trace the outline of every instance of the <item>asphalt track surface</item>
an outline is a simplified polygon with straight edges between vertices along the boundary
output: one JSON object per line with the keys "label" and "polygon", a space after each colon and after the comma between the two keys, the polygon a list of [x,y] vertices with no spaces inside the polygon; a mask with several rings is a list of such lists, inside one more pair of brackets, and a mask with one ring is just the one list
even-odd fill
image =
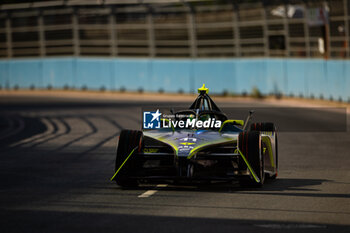
{"label": "asphalt track surface", "polygon": [[[132,233],[143,232],[317,232],[350,232],[350,135],[347,128],[333,132],[294,132],[284,131],[279,133],[279,175],[277,180],[267,182],[262,189],[242,189],[235,182],[209,185],[186,185],[178,186],[157,184],[143,185],[136,189],[122,189],[108,179],[113,175],[117,138],[121,130],[126,128],[139,129],[141,124],[140,113],[140,105],[147,105],[169,107],[168,103],[125,101],[97,101],[73,99],[12,97],[3,97],[0,100],[0,232],[36,232],[128,232]],[[294,117],[307,128],[309,122],[316,120],[327,126],[327,119],[305,112]],[[246,106],[248,103],[234,102],[230,103],[224,102],[224,106]],[[189,105],[191,102],[181,103],[172,102],[171,105]],[[259,107],[268,105],[259,103],[250,103]]]}

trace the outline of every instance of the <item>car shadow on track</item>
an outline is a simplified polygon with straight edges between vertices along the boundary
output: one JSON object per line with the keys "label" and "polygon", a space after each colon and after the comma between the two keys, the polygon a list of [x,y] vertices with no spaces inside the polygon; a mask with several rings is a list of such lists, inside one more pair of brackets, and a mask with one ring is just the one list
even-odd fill
{"label": "car shadow on track", "polygon": [[332,197],[349,198],[350,194],[342,194],[320,193],[320,189],[314,188],[314,186],[318,186],[323,184],[325,182],[332,182],[331,180],[321,179],[311,179],[289,178],[279,178],[275,180],[266,180],[264,186],[260,188],[248,188],[239,186],[238,182],[231,182],[207,184],[188,184],[174,185],[170,184],[165,187],[158,187],[153,184],[143,184],[138,187],[133,189],[140,190],[149,190],[176,191],[199,192],[206,192],[229,193],[244,193],[251,194],[282,195],[291,196],[326,197]]}

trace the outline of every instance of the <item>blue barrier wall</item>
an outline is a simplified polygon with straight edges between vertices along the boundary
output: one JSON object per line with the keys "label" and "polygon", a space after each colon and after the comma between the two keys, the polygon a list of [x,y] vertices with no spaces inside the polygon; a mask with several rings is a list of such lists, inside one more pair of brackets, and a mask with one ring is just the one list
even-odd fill
{"label": "blue barrier wall", "polygon": [[59,89],[66,87],[79,89],[84,88],[95,90],[99,89],[136,91],[141,89],[145,91],[157,92],[161,90],[165,92],[193,92],[204,83],[209,87],[211,93],[249,93],[255,86],[264,94],[278,93],[289,95],[330,99],[350,101],[350,61],[346,60],[290,59],[212,59],[130,59],[86,58],[54,58],[52,59],[17,59],[0,61],[0,87],[5,88],[28,88],[32,87],[39,88],[46,88],[50,86]]}

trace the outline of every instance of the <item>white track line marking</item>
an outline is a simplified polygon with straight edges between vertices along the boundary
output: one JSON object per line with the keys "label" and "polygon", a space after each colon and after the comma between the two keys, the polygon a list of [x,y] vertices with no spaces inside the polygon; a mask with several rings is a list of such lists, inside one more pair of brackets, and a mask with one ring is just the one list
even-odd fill
{"label": "white track line marking", "polygon": [[149,190],[147,191],[137,197],[141,198],[145,198],[150,196],[156,193],[158,191],[156,190]]}
{"label": "white track line marking", "polygon": [[[158,191],[160,190],[149,190],[145,192],[138,196],[140,198],[145,198],[149,197],[153,195]],[[158,188],[166,187],[169,185],[165,184],[159,184],[155,187]]]}

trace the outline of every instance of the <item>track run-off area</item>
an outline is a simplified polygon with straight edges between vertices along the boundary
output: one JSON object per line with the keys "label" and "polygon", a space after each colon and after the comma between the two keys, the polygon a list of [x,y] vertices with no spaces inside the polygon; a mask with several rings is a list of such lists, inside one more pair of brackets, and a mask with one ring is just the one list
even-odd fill
{"label": "track run-off area", "polygon": [[[195,185],[145,184],[135,189],[122,189],[108,179],[114,174],[115,153],[119,135],[122,129],[141,129],[141,106],[167,107],[176,106],[189,106],[196,96],[130,94],[107,95],[101,94],[74,94],[67,96],[53,95],[45,93],[36,95],[26,92],[22,94],[1,93],[0,100],[0,232],[105,232],[143,232],[333,232],[350,232],[350,141],[349,126],[345,125],[344,131],[339,125],[335,131],[319,130],[293,131],[285,130],[278,133],[279,153],[279,174],[276,180],[266,182],[263,188],[240,188],[237,182]],[[270,101],[235,98],[219,98],[213,97],[219,107],[267,107],[271,109],[267,116],[291,117],[280,113],[279,107],[311,107],[316,105],[312,102],[278,100]],[[299,127],[308,129],[310,122],[316,121],[322,125],[335,124],[328,121],[327,114],[337,115],[337,109],[328,109],[318,116],[307,111],[293,115]],[[323,104],[317,101],[317,106]]]}

